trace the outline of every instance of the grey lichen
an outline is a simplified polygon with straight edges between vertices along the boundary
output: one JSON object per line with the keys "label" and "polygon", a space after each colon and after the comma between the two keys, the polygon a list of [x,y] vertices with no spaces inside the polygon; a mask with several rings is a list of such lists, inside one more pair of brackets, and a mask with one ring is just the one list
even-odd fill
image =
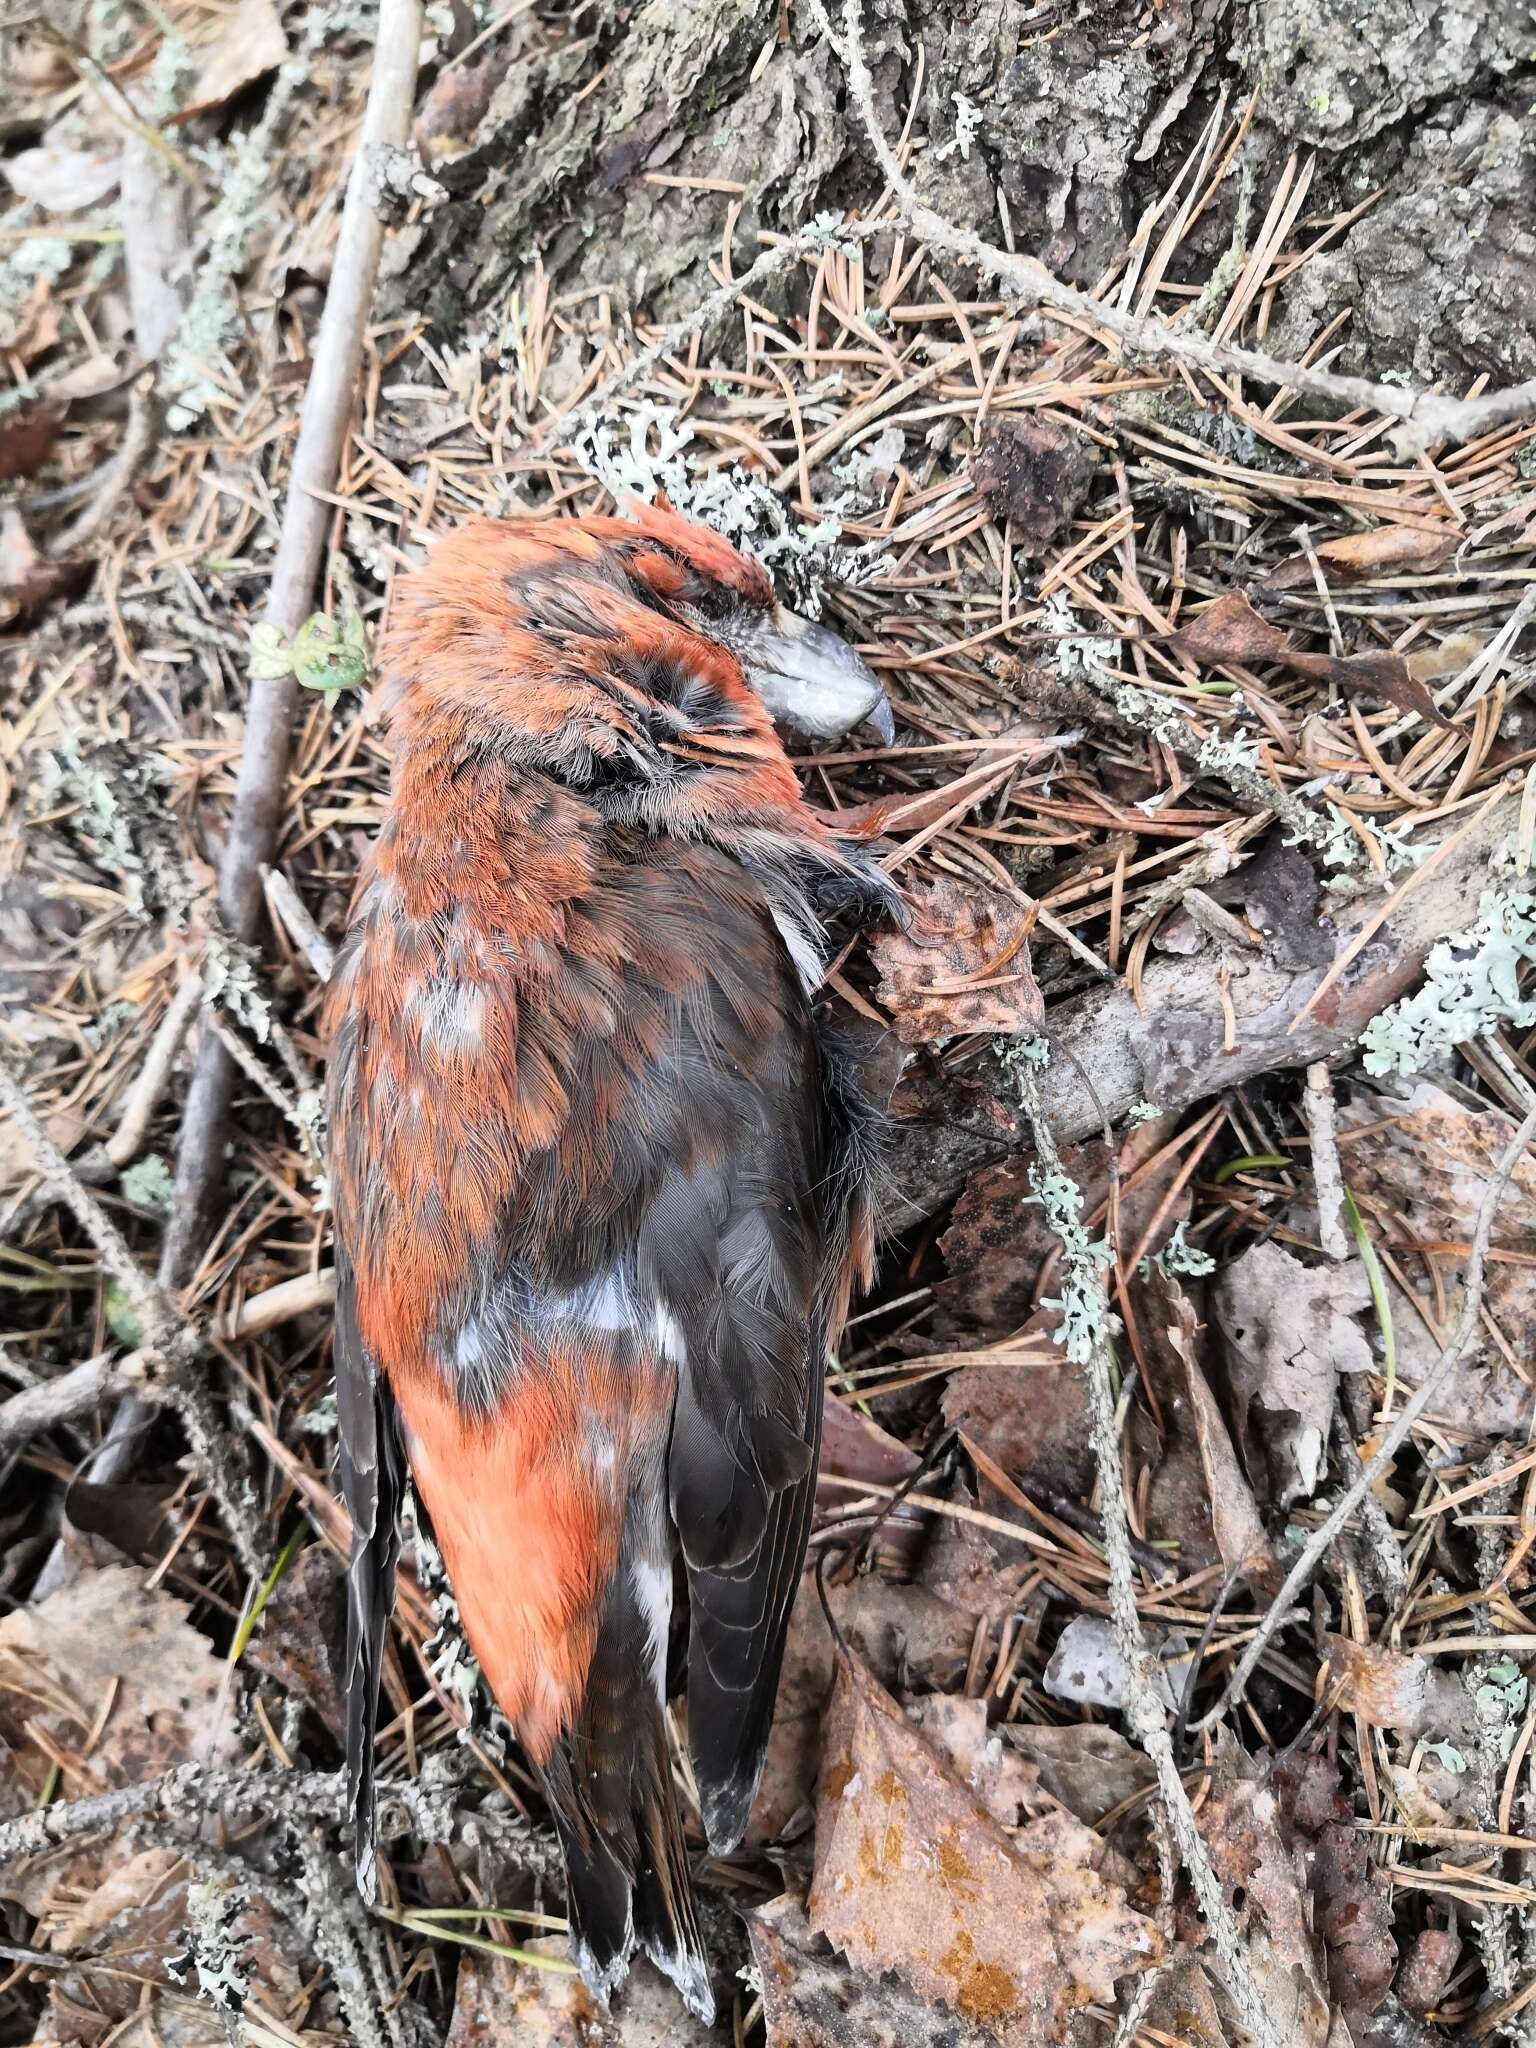
{"label": "grey lichen", "polygon": [[1037,1157],[1028,1170],[1032,1194],[1025,1199],[1042,1207],[1046,1223],[1061,1245],[1061,1293],[1040,1303],[1042,1308],[1059,1313],[1060,1324],[1054,1338],[1073,1364],[1086,1364],[1096,1349],[1117,1334],[1122,1326],[1107,1306],[1104,1273],[1114,1254],[1107,1238],[1091,1238],[1084,1220],[1085,1203],[1081,1188],[1065,1168],[1044,1119],[1041,1078],[1050,1061],[1050,1047],[1044,1039],[1023,1037],[996,1041],[1004,1067],[1012,1075],[1037,1139]]}
{"label": "grey lichen", "polygon": [[590,423],[572,438],[572,449],[579,464],[621,504],[628,498],[648,503],[662,496],[671,506],[721,533],[735,545],[772,568],[791,603],[812,617],[819,617],[825,592],[829,585],[852,587],[868,581],[876,561],[872,551],[840,545],[844,499],[835,500],[812,526],[795,523],[780,497],[739,467],[712,470],[698,465],[691,430],[672,410],[645,402],[618,419]]}
{"label": "grey lichen", "polygon": [[186,1948],[180,1956],[166,1960],[167,1974],[180,1985],[195,1979],[197,1994],[233,2020],[243,2011],[249,1985],[248,1963],[244,1953],[250,1937],[233,1933],[234,1926],[246,1902],[244,1892],[218,1879],[194,1879],[187,1888]]}
{"label": "grey lichen", "polygon": [[1151,1261],[1164,1275],[1173,1276],[1204,1277],[1216,1271],[1216,1260],[1199,1246],[1190,1245],[1185,1238],[1187,1223],[1181,1219],[1166,1243]]}
{"label": "grey lichen", "polygon": [[983,117],[981,108],[959,91],[952,95],[955,112],[955,125],[953,134],[947,141],[936,146],[933,152],[936,161],[943,161],[957,152],[964,162],[969,161],[973,144],[980,129]]}
{"label": "grey lichen", "polygon": [[1444,1061],[1460,1045],[1510,1024],[1525,1030],[1536,1023],[1536,1001],[1521,994],[1520,971],[1536,960],[1536,898],[1527,893],[1489,890],[1481,896],[1478,919],[1469,929],[1438,942],[1427,956],[1423,986],[1372,1019],[1362,1037],[1363,1063],[1369,1074],[1415,1073]]}

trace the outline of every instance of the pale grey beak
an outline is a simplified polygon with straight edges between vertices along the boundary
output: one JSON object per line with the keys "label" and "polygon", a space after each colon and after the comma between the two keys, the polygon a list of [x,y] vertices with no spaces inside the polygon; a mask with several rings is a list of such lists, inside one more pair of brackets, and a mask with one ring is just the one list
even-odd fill
{"label": "pale grey beak", "polygon": [[865,723],[885,746],[895,739],[894,717],[877,676],[864,660],[835,633],[779,605],[770,615],[735,620],[729,642],[775,721],[799,738],[821,741],[838,740]]}

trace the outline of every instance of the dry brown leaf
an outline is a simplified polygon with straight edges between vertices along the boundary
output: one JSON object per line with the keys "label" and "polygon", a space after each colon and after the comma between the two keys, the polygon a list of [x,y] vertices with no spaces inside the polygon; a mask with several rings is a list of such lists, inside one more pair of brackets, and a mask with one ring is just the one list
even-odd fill
{"label": "dry brown leaf", "polygon": [[[499,2048],[515,2042],[518,2048],[715,2048],[720,2036],[689,2013],[675,1989],[644,1960],[638,1960],[610,2010],[599,2005],[574,1972],[511,1962],[505,1958],[465,1950],[458,1965],[452,2021],[443,2048]],[[521,1940],[518,1945],[562,1965],[569,1961],[566,1937],[547,1936]]]}
{"label": "dry brown leaf", "polygon": [[1368,696],[1378,698],[1447,730],[1454,730],[1454,722],[1440,712],[1426,686],[1415,678],[1403,656],[1390,652],[1368,652],[1349,655],[1315,654],[1292,651],[1280,657],[1290,669],[1309,678],[1336,684],[1347,697]]}
{"label": "dry brown leaf", "polygon": [[1477,1718],[1475,1707],[1455,1674],[1435,1668],[1427,1657],[1407,1655],[1381,1646],[1359,1643],[1331,1632],[1325,1637],[1331,1664],[1331,1682],[1341,1687],[1339,1705],[1371,1726],[1392,1729],[1411,1736],[1425,1735],[1455,1743],[1476,1736]]}
{"label": "dry brown leaf", "polygon": [[455,64],[440,71],[417,116],[412,137],[426,159],[436,161],[469,146],[517,52],[513,38],[501,38],[474,61]]}
{"label": "dry brown leaf", "polygon": [[83,561],[52,561],[42,555],[33,543],[19,512],[13,506],[0,511],[0,628],[34,612],[56,598],[77,591],[90,579],[90,564]]}
{"label": "dry brown leaf", "polygon": [[1347,696],[1368,695],[1377,697],[1442,726],[1451,724],[1436,708],[1427,687],[1413,676],[1404,658],[1388,651],[1341,655],[1304,652],[1296,649],[1289,635],[1260,616],[1244,591],[1231,590],[1168,637],[1168,646],[1195,664],[1250,666],[1257,662],[1275,662],[1314,680],[1335,683]]}
{"label": "dry brown leaf", "polygon": [[997,2048],[998,2035],[991,2029],[972,2025],[949,2010],[915,1994],[890,1973],[876,1978],[854,1968],[810,1929],[800,1897],[788,1893],[745,1916],[755,1961],[761,1976],[767,2048]]}
{"label": "dry brown leaf", "polygon": [[246,1661],[312,1707],[337,1741],[343,1739],[345,1673],[340,1654],[346,1637],[344,1576],[324,1545],[316,1542],[303,1549],[268,1601],[246,1654]]}
{"label": "dry brown leaf", "polygon": [[1036,1317],[1026,1330],[1042,1341],[1038,1359],[1029,1363],[997,1363],[965,1367],[949,1376],[942,1400],[945,1421],[1006,1475],[1022,1485],[1075,1499],[1086,1491],[1094,1467],[1085,1377],[1048,1338],[1058,1318],[1052,1313]]}
{"label": "dry brown leaf", "polygon": [[1340,1793],[1338,1765],[1326,1757],[1291,1753],[1282,1757],[1274,1770],[1274,1788],[1314,1904],[1313,1928],[1324,1945],[1329,1988],[1355,2040],[1362,2038],[1364,2028],[1385,1997],[1396,1969],[1398,1954],[1386,1892],[1370,1865],[1366,1842],[1354,1827],[1350,1802]]}
{"label": "dry brown leaf", "polygon": [[1156,1771],[1149,1757],[1114,1729],[1098,1723],[1082,1722],[1061,1726],[1006,1723],[997,1730],[1038,1772],[1041,1785],[1089,1827],[1097,1827],[1108,1813],[1152,1789]]}
{"label": "dry brown leaf", "polygon": [[279,68],[288,58],[288,46],[275,0],[237,0],[231,12],[206,17],[212,33],[192,46],[197,69],[173,120],[183,124],[226,103],[267,74]]}
{"label": "dry brown leaf", "polygon": [[[1201,1815],[1201,1826],[1212,1865],[1243,1935],[1248,1963],[1280,2040],[1292,2048],[1323,2048],[1330,2035],[1330,2006],[1311,1926],[1311,1909],[1302,1864],[1285,1839],[1276,1793],[1268,1786],[1226,1771],[1218,1772]],[[1251,2037],[1240,2032],[1234,2037],[1246,2043]]]}
{"label": "dry brown leaf", "polygon": [[66,410],[65,402],[51,390],[35,405],[9,413],[0,424],[0,481],[14,481],[34,477],[45,463],[53,447]]}
{"label": "dry brown leaf", "polygon": [[[780,1839],[798,1819],[808,1819],[820,1760],[824,1711],[833,1683],[836,1655],[813,1574],[803,1577],[792,1612],[762,1781],[749,1826],[748,1840],[753,1846]],[[957,1686],[964,1675],[974,1632],[973,1617],[920,1586],[895,1584],[871,1574],[827,1588],[827,1597],[840,1630],[862,1660],[888,1688],[908,1692]]]}
{"label": "dry brown leaf", "polygon": [[911,930],[879,933],[870,946],[881,975],[879,996],[903,1044],[920,1044],[971,1033],[1024,1034],[1035,1032],[1043,1017],[1043,1001],[1031,971],[1028,938],[1033,915],[1004,895],[944,879],[915,897]]}
{"label": "dry brown leaf", "polygon": [[1030,1826],[1027,1850],[991,1817],[863,1668],[841,1655],[826,1730],[818,1799],[815,1872],[807,1908],[809,1921],[866,1973],[894,1970],[917,1993],[954,2009],[971,2025],[991,2028],[1006,2048],[1060,2041],[1076,2009],[1089,2000],[1114,2001],[1116,1981],[1160,1961],[1164,1942],[1152,1922],[1130,1908],[1122,1891],[1096,1874],[1097,1836],[1062,1813]]}
{"label": "dry brown leaf", "polygon": [[1193,663],[1216,665],[1232,663],[1243,665],[1284,659],[1291,645],[1288,635],[1259,616],[1245,592],[1234,589],[1203,609],[1168,637],[1168,646]]}
{"label": "dry brown leaf", "polygon": [[969,1788],[984,1811],[1002,1827],[1016,1834],[1042,1818],[1055,1825],[1066,1806],[1043,1786],[1040,1772],[1017,1747],[1004,1744],[1003,1730],[990,1727],[986,1700],[959,1695],[931,1695],[910,1705],[906,1714],[949,1770]]}
{"label": "dry brown leaf", "polygon": [[[1461,536],[1447,528],[1435,530],[1399,525],[1383,525],[1365,532],[1320,542],[1314,550],[1320,563],[1342,579],[1354,581],[1374,577],[1429,572],[1443,564],[1455,551]],[[1278,565],[1261,579],[1263,589],[1274,590],[1311,586],[1315,581],[1311,564],[1304,554]]]}
{"label": "dry brown leaf", "polygon": [[1460,1962],[1463,1941],[1447,1928],[1424,1928],[1415,1936],[1402,1965],[1397,1984],[1397,1995],[1404,2008],[1417,2019],[1427,2019],[1440,2004]]}
{"label": "dry brown leaf", "polygon": [[[916,1454],[871,1419],[829,1392],[824,1400],[822,1446],[818,1472],[881,1484],[896,1482],[910,1474],[920,1462]],[[839,1489],[834,1497],[845,1503],[848,1495]]]}
{"label": "dry brown leaf", "polygon": [[[1398,1087],[1354,1088],[1339,1115],[1350,1183],[1377,1241],[1467,1247],[1494,1165],[1513,1134],[1513,1122],[1501,1111],[1472,1112],[1432,1082],[1416,1079]],[[1525,1372],[1509,1366],[1483,1327],[1436,1394],[1431,1413],[1480,1438],[1526,1434],[1531,1412],[1531,1387]],[[1491,1259],[1485,1277],[1486,1316],[1513,1339],[1536,1326],[1536,1161],[1527,1156],[1516,1165],[1499,1205],[1494,1251],[1516,1253],[1515,1260]],[[1399,1376],[1415,1385],[1438,1356],[1442,1341],[1393,1288]],[[1437,1258],[1446,1298],[1442,1328],[1447,1335],[1460,1315],[1465,1254]],[[1403,1260],[1431,1315],[1436,1314],[1433,1296],[1418,1277],[1419,1260]]]}
{"label": "dry brown leaf", "polygon": [[[154,1778],[182,1762],[234,1762],[241,1749],[227,1694],[227,1670],[208,1639],[191,1625],[185,1603],[149,1586],[138,1567],[103,1567],[83,1573],[49,1599],[0,1620],[0,1749],[9,1750],[8,1766],[0,1776],[0,1812],[17,1813],[36,1803],[57,1752],[77,1757],[68,1782],[72,1797]],[[133,1851],[120,1838],[41,1859],[35,1866],[0,1869],[0,1893],[41,1914],[56,1892],[76,1895],[101,1883]],[[87,1751],[87,1736],[104,1715],[99,1736]]]}
{"label": "dry brown leaf", "polygon": [[1267,1592],[1277,1592],[1284,1575],[1269,1540],[1251,1490],[1238,1462],[1228,1430],[1198,1360],[1198,1329],[1192,1305],[1176,1281],[1168,1281],[1163,1298],[1175,1317],[1165,1330],[1167,1342],[1184,1367],[1186,1393],[1210,1511],[1212,1529],[1218,1552],[1227,1571],[1239,1570]]}
{"label": "dry brown leaf", "polygon": [[101,203],[117,186],[121,158],[120,151],[71,148],[59,144],[43,143],[3,160],[3,173],[19,197],[42,208],[47,213],[62,215],[86,210]]}
{"label": "dry brown leaf", "polygon": [[1353,1317],[1369,1304],[1369,1290],[1358,1261],[1339,1266],[1309,1266],[1275,1243],[1259,1243],[1225,1268],[1211,1290],[1213,1321],[1222,1341],[1239,1442],[1251,1482],[1257,1485],[1266,1474],[1269,1502],[1278,1509],[1314,1494],[1322,1477],[1340,1373],[1370,1370],[1372,1351]]}

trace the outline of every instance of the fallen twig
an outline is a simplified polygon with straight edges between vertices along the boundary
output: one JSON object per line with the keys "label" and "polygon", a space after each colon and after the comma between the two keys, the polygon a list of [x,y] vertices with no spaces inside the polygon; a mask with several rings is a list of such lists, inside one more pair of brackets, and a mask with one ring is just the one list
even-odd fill
{"label": "fallen twig", "polygon": [[[201,1369],[201,1339],[164,1286],[152,1280],[139,1266],[114,1223],[73,1169],[34,1112],[25,1091],[5,1061],[0,1059],[0,1102],[30,1148],[41,1174],[76,1218],[121,1291],[145,1341],[146,1362],[162,1373],[167,1392],[184,1417],[190,1442],[246,1571],[256,1577],[263,1571],[265,1548],[244,1443],[222,1426]],[[131,1394],[121,1409],[135,1411],[135,1428],[154,1413],[155,1403]],[[56,1582],[52,1557],[39,1578],[39,1591],[49,1591]]]}
{"label": "fallen twig", "polygon": [[[334,485],[347,426],[355,403],[367,313],[372,301],[384,228],[376,206],[376,166],[381,153],[408,141],[422,30],[421,0],[383,0],[361,137],[349,179],[327,297],[317,333],[264,618],[286,640],[296,633],[310,607],[333,512],[325,497]],[[219,876],[219,902],[227,930],[249,944],[256,936],[262,905],[262,871],[275,846],[288,768],[297,683],[290,675],[252,681],[234,807]],[[162,1287],[176,1291],[188,1283],[206,1241],[210,1210],[223,1183],[226,1131],[236,1069],[217,1036],[204,1032],[182,1119],[172,1211],[158,1271]],[[132,1398],[120,1410],[95,1468],[98,1479],[121,1478],[147,1411]]]}
{"label": "fallen twig", "polygon": [[0,1402],[0,1458],[11,1454],[39,1435],[83,1418],[109,1397],[139,1390],[143,1383],[143,1353],[135,1353],[124,1359],[103,1353],[51,1379],[42,1380]]}
{"label": "fallen twig", "polygon": [[[1099,1304],[1099,1327],[1084,1353],[1095,1461],[1099,1478],[1110,1609],[1126,1670],[1125,1721],[1154,1764],[1163,1811],[1218,1957],[1223,1981],[1245,2029],[1261,2048],[1283,2048],[1203,1843],[1173,1749],[1166,1710],[1157,1692],[1158,1667],[1145,1642],[1136,1603],[1129,1525],[1125,1507],[1102,1266],[1091,1256],[1077,1262],[1079,1269],[1066,1283],[1091,1292]],[[1046,1116],[1039,1077],[1022,1061],[1014,1069],[1042,1176],[1068,1178]],[[1065,1263],[1072,1261],[1073,1247],[1061,1233]]]}
{"label": "fallen twig", "polygon": [[[44,1806],[0,1825],[0,1867],[14,1864],[71,1841],[122,1830],[141,1820],[153,1820],[197,1833],[213,1810],[232,1818],[313,1818],[333,1822],[343,1808],[344,1772],[253,1772],[191,1763],[180,1765],[154,1779]],[[391,1780],[378,1786],[381,1833],[404,1829],[433,1844],[483,1839],[498,1846],[516,1846],[531,1874],[556,1875],[561,1867],[555,1839],[514,1814],[468,1810],[455,1802],[453,1786],[431,1786],[412,1780]]]}
{"label": "fallen twig", "polygon": [[1326,1257],[1340,1263],[1349,1257],[1350,1243],[1343,1221],[1344,1194],[1335,1126],[1335,1107],[1331,1079],[1326,1062],[1313,1062],[1307,1069],[1300,1109],[1309,1135],[1313,1182],[1317,1205],[1319,1243]]}
{"label": "fallen twig", "polygon": [[152,1039],[141,1069],[129,1092],[117,1128],[102,1149],[111,1168],[120,1170],[136,1158],[147,1140],[150,1125],[169,1084],[178,1053],[203,999],[203,986],[197,974],[189,974],[173,998]]}

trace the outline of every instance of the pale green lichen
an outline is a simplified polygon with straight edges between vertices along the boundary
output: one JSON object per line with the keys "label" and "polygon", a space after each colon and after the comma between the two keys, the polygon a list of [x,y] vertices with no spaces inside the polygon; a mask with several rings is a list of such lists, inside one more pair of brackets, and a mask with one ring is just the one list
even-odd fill
{"label": "pale green lichen", "polygon": [[232,1931],[247,1901],[244,1890],[219,1878],[198,1878],[189,1883],[186,1893],[187,1924],[184,1932],[187,1946],[181,1955],[165,1959],[165,1969],[175,1983],[184,1984],[194,1978],[198,1995],[223,2013],[236,2017],[242,2012],[249,1989],[249,1966],[245,1952],[252,1937]]}
{"label": "pale green lichen", "polygon": [[1058,591],[1046,599],[1041,609],[1040,630],[1054,637],[1050,661],[1063,681],[1086,680],[1101,692],[1113,683],[1111,677],[1099,672],[1117,667],[1122,657],[1122,642],[1117,638],[1104,636],[1091,630],[1062,594]]}
{"label": "pale green lichen", "polygon": [[1216,1260],[1200,1247],[1188,1244],[1185,1237],[1187,1222],[1181,1220],[1166,1243],[1150,1262],[1166,1276],[1205,1277],[1216,1270]]}
{"label": "pale green lichen", "polygon": [[253,951],[218,933],[212,933],[209,939],[203,972],[205,992],[208,1001],[223,1005],[260,1042],[266,1042],[270,1034],[271,1005],[261,983]]}
{"label": "pale green lichen", "polygon": [[152,1153],[131,1165],[122,1173],[119,1184],[121,1194],[128,1202],[169,1216],[173,1206],[173,1177],[168,1163],[161,1155]]}
{"label": "pale green lichen", "polygon": [[571,445],[578,464],[621,504],[627,499],[648,503],[661,496],[673,507],[724,535],[732,544],[773,568],[790,601],[813,618],[819,616],[825,592],[830,585],[854,587],[868,580],[875,564],[874,550],[840,546],[845,498],[834,501],[813,525],[794,522],[780,497],[741,468],[707,469],[697,464],[691,428],[672,410],[645,401],[619,419],[589,423],[573,436]]}
{"label": "pale green lichen", "polygon": [[1056,1340],[1074,1364],[1086,1363],[1111,1322],[1105,1305],[1102,1272],[1113,1256],[1107,1239],[1091,1239],[1083,1221],[1084,1197],[1076,1182],[1064,1172],[1043,1172],[1033,1163],[1028,1171],[1033,1194],[1026,1199],[1042,1206],[1047,1224],[1062,1246],[1062,1282],[1059,1296],[1042,1299],[1041,1308],[1059,1313],[1061,1321]]}
{"label": "pale green lichen", "polygon": [[996,1041],[1001,1062],[1014,1081],[1037,1138],[1037,1159],[1028,1169],[1032,1194],[1025,1199],[1042,1207],[1047,1225],[1061,1244],[1061,1290],[1057,1296],[1042,1300],[1041,1307],[1061,1316],[1054,1340],[1073,1364],[1086,1364],[1098,1345],[1108,1342],[1122,1327],[1107,1305],[1103,1272],[1114,1254],[1107,1238],[1092,1239],[1084,1221],[1084,1197],[1077,1183],[1065,1169],[1044,1119],[1041,1076],[1049,1063],[1050,1047],[1042,1037],[1022,1037]]}
{"label": "pale green lichen", "polygon": [[960,92],[951,95],[956,114],[954,132],[949,140],[935,147],[933,154],[936,161],[943,161],[957,152],[963,161],[969,161],[973,145],[981,126],[983,118],[982,109]]}
{"label": "pale green lichen", "polygon": [[1202,771],[1224,780],[1236,773],[1249,774],[1262,772],[1262,764],[1256,745],[1250,738],[1245,728],[1239,725],[1229,733],[1208,735],[1201,743],[1196,755],[1196,765]]}
{"label": "pale green lichen", "polygon": [[1438,942],[1427,955],[1423,986],[1371,1020],[1362,1037],[1363,1063],[1370,1074],[1415,1073],[1446,1060],[1458,1046],[1510,1023],[1523,1030],[1536,1023],[1536,1001],[1521,994],[1520,970],[1536,961],[1536,896],[1487,890],[1481,897],[1478,920],[1469,929]]}

